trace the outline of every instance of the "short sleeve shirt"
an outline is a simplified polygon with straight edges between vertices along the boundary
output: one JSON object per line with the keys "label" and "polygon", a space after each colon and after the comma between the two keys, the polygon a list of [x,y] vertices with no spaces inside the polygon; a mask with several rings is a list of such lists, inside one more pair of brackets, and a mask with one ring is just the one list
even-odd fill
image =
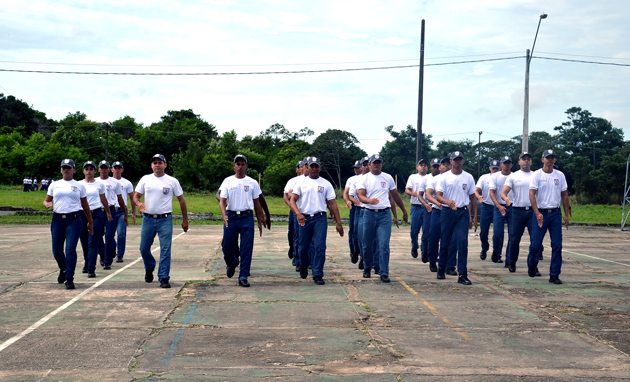
{"label": "short sleeve shirt", "polygon": [[418,190],[419,192],[423,192],[424,194],[423,199],[424,197],[425,202],[429,203],[428,199],[426,197],[426,190],[429,180],[433,178],[433,176],[432,174],[428,174],[422,178],[419,184]]}
{"label": "short sleeve shirt", "polygon": [[476,187],[481,189],[481,191],[483,199],[483,203],[486,204],[493,206],[494,205],[491,199],[490,194],[490,190],[489,186],[491,175],[493,174],[490,173],[482,175],[477,182]]}
{"label": "short sleeve shirt", "polygon": [[[127,205],[125,206],[129,206],[128,195],[128,194],[133,192],[134,191],[132,183],[128,180],[122,177],[118,180],[121,185],[121,188],[123,199]],[[116,200],[115,207],[121,207],[119,203],[117,197]]]}
{"label": "short sleeve shirt", "polygon": [[296,182],[301,178],[303,177],[303,175],[299,175],[297,176],[292,178],[288,180],[286,184],[283,192],[285,193],[289,193],[294,187]]}
{"label": "short sleeve shirt", "polygon": [[[406,184],[406,188],[412,190],[410,191],[416,192],[419,190],[422,179],[426,177],[428,175],[421,175],[416,173],[410,175]],[[410,201],[411,199],[411,204],[417,205],[421,205],[421,203],[417,197],[415,196],[411,196]]]}
{"label": "short sleeve shirt", "polygon": [[100,195],[105,194],[105,186],[99,179],[95,179],[93,183],[89,183],[84,180],[79,183],[83,184],[86,190],[88,205],[89,203],[90,210],[92,210],[103,207],[102,203],[100,199]]}
{"label": "short sleeve shirt", "polygon": [[54,213],[64,214],[76,212],[82,209],[81,203],[80,199],[87,196],[85,186],[76,180],[67,181],[62,179],[52,183],[47,191],[47,195],[52,196],[54,204],[53,209]]}
{"label": "short sleeve shirt", "polygon": [[[440,178],[443,174],[439,174],[435,176],[434,176],[426,181],[425,192],[425,196],[428,189],[433,189],[433,196],[437,201],[437,194],[436,183]],[[429,200],[425,198],[430,204],[433,208],[442,209],[443,205],[437,205],[433,203],[428,201]]]}
{"label": "short sleeve shirt", "polygon": [[514,207],[530,207],[531,203],[529,197],[529,187],[533,173],[532,171],[524,172],[520,170],[510,174],[507,178],[504,186],[510,186],[512,195],[510,199]]}
{"label": "short sleeve shirt", "polygon": [[356,186],[357,190],[364,189],[366,190],[366,197],[370,199],[376,198],[380,201],[377,205],[368,204],[362,205],[368,209],[382,209],[391,207],[391,204],[389,200],[389,192],[397,187],[396,186],[392,176],[384,172],[381,172],[378,176],[371,173],[365,174],[359,181]]}
{"label": "short sleeve shirt", "polygon": [[179,196],[183,195],[183,191],[178,180],[166,174],[160,177],[156,177],[153,173],[142,177],[135,190],[137,192],[144,195],[145,213],[150,214],[164,214],[172,212],[172,202],[173,196]]}
{"label": "short sleeve shirt", "polygon": [[532,176],[529,189],[537,190],[536,197],[536,201],[539,209],[547,209],[558,208],[561,203],[561,192],[568,189],[565,176],[562,172],[554,169],[550,174],[545,173],[542,169],[538,169]]}
{"label": "short sleeve shirt", "polygon": [[116,206],[117,202],[117,195],[122,195],[122,187],[119,181],[112,177],[108,177],[107,179],[98,178],[105,186],[105,190],[106,190],[105,194],[109,205],[112,206],[112,205]]}
{"label": "short sleeve shirt", "polygon": [[437,191],[443,193],[443,197],[446,199],[455,201],[457,207],[461,208],[469,205],[470,201],[470,195],[475,194],[475,184],[473,176],[465,171],[460,174],[453,174],[451,170],[441,175],[438,182],[436,183]]}
{"label": "short sleeve shirt", "polygon": [[[495,195],[497,199],[501,205],[505,205],[506,203],[500,196],[502,190],[508,176],[503,174],[499,171],[498,171],[491,175],[489,183],[489,190],[495,190]],[[512,199],[513,195],[511,192],[507,194]],[[484,200],[485,202],[485,197]]]}
{"label": "short sleeve shirt", "polygon": [[225,178],[220,187],[220,197],[229,199],[228,200],[227,210],[237,212],[239,211],[254,210],[254,199],[258,199],[261,193],[261,190],[258,184],[253,178],[246,176],[243,178],[238,178],[234,175],[227,178]]}
{"label": "short sleeve shirt", "polygon": [[[349,194],[353,196],[355,198],[357,198],[357,191],[356,193],[357,188],[356,187],[357,185],[365,175],[364,174],[360,174],[355,176],[355,180],[354,181],[350,186]],[[360,206],[364,206],[362,202]]]}
{"label": "short sleeve shirt", "polygon": [[336,197],[334,189],[329,181],[321,177],[314,179],[307,177],[291,192],[299,196],[297,203],[297,207],[302,214],[308,215],[326,211],[328,200],[334,200]]}

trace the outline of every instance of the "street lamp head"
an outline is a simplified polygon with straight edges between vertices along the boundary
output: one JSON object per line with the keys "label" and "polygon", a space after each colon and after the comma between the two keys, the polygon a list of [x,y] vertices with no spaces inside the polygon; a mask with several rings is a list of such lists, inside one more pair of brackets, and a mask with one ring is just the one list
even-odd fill
{"label": "street lamp head", "polygon": [[540,19],[546,19],[548,15],[545,13],[543,13],[540,15]]}

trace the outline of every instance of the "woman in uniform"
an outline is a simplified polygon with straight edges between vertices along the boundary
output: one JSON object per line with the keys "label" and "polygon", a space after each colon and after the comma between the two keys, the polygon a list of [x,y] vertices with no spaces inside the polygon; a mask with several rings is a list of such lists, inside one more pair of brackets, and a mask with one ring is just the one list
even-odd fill
{"label": "woman in uniform", "polygon": [[88,204],[85,186],[72,178],[75,172],[75,162],[71,159],[64,159],[61,163],[61,169],[62,179],[54,182],[50,186],[43,204],[45,208],[53,207],[53,216],[51,224],[52,247],[53,255],[59,267],[58,283],[65,283],[66,289],[76,289],[73,280],[77,259],[76,247],[82,230],[80,214],[81,208],[85,211],[88,223],[87,228],[90,234],[94,234],[92,216]]}

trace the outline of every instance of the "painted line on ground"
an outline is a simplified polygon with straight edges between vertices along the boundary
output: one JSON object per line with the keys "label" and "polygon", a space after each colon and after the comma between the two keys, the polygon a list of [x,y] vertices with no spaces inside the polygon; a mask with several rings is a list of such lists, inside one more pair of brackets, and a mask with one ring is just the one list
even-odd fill
{"label": "painted line on ground", "polygon": [[469,280],[470,279],[480,284],[494,292],[498,294],[512,302],[520,306],[526,310],[533,314],[539,318],[542,319],[542,317],[534,310],[516,300],[510,296],[502,292],[495,288],[494,288],[483,282],[478,279],[469,276]]}
{"label": "painted line on ground", "polygon": [[572,254],[587,257],[598,260],[612,263],[625,266],[630,267],[630,264],[622,263],[610,260],[604,259],[598,257],[582,254],[564,249],[563,248],[563,252],[571,253]]}
{"label": "painted line on ground", "polygon": [[452,323],[448,319],[417,292],[413,289],[400,278],[396,276],[395,278],[411,293],[423,302],[424,305],[426,306],[444,322],[448,325],[459,335],[465,340],[471,342],[473,341],[467,334],[461,331]]}
{"label": "painted line on ground", "polygon": [[[113,277],[134,265],[140,261],[142,257],[139,258],[130,263],[122,268],[99,281],[89,288],[79,294],[69,301],[59,307],[20,333],[0,344],[0,352],[35,330],[55,316],[94,290],[99,286]],[[186,232],[182,232],[172,240],[174,241]],[[158,246],[150,252],[154,252],[161,247]]]}

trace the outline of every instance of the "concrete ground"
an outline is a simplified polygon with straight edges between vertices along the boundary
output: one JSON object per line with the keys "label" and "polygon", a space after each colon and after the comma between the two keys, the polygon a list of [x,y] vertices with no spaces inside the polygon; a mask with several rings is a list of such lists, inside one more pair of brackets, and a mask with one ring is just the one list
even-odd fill
{"label": "concrete ground", "polygon": [[574,227],[564,232],[562,286],[547,282],[550,251],[548,240],[540,269],[544,277],[528,278],[522,254],[514,275],[500,264],[479,260],[479,237],[469,236],[469,274],[473,286],[461,286],[452,275],[438,281],[425,263],[410,256],[409,227],[393,228],[390,268],[391,284],[383,284],[377,278],[363,279],[361,271],[349,261],[346,237],[341,238],[329,227],[324,287],[299,278],[287,257],[286,226],[278,226],[256,238],[250,288],[238,287],[236,278],[227,279],[219,245],[222,233],[221,226],[192,226],[188,233],[176,237],[173,243],[172,289],[160,289],[158,283],[145,284],[138,250],[140,226],[129,227],[126,260],[107,271],[98,268],[96,280],[79,273],[76,278],[77,290],[69,291],[56,282],[57,270],[51,251],[49,226],[0,226],[0,381],[160,381],[184,379],[189,381],[296,380],[391,381],[483,381],[630,380],[630,257],[630,233],[614,229]]}

